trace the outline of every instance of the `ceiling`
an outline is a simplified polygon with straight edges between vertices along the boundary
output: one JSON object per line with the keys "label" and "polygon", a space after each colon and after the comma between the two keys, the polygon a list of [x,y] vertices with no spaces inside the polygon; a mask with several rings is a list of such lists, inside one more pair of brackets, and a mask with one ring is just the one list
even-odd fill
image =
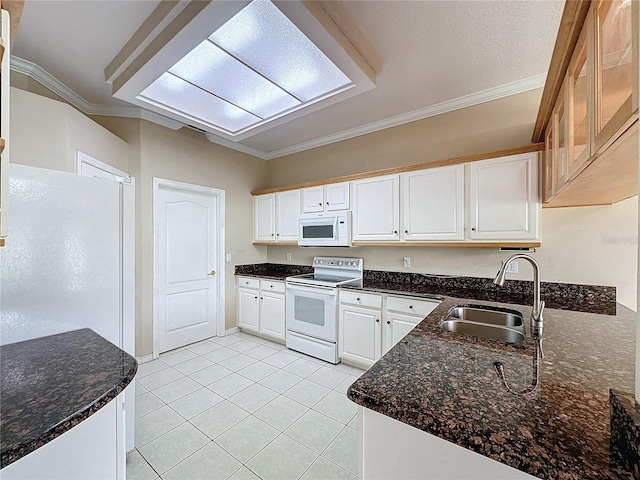
{"label": "ceiling", "polygon": [[[564,2],[543,0],[405,1],[392,0],[319,2],[377,75],[376,88],[263,131],[237,142],[208,134],[209,140],[264,158],[272,158],[359,135],[542,86],[550,61]],[[180,128],[183,124],[112,97],[112,86],[105,81],[105,70],[158,5],[160,1],[132,0],[105,1],[97,0],[58,1],[54,0],[26,0],[13,49],[14,69],[35,78],[89,114],[101,114],[147,118],[172,128]]]}

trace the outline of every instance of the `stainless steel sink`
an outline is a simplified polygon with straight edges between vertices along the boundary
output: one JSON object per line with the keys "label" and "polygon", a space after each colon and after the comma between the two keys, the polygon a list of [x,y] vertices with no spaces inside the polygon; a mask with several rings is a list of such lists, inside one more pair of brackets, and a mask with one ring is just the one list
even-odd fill
{"label": "stainless steel sink", "polygon": [[441,321],[439,325],[441,329],[453,332],[498,340],[508,342],[520,342],[525,340],[525,335],[522,314],[516,310],[480,305],[457,305],[452,307]]}

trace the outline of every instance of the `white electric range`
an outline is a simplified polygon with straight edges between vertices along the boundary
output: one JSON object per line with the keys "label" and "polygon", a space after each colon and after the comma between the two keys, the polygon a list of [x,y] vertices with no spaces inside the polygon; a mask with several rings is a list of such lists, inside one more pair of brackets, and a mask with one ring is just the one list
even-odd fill
{"label": "white electric range", "polygon": [[286,277],[286,344],[288,348],[310,355],[334,364],[339,363],[337,347],[338,323],[338,311],[337,288],[342,285],[351,285],[362,286],[363,278],[363,259],[348,257],[314,257],[313,263],[314,273]]}

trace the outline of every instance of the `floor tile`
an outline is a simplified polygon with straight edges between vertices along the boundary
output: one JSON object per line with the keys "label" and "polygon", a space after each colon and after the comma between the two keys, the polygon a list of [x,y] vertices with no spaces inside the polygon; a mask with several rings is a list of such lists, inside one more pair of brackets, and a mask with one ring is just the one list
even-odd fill
{"label": "floor tile", "polygon": [[243,466],[227,480],[259,480],[261,479],[257,476],[247,468]]}
{"label": "floor tile", "polygon": [[299,358],[291,354],[287,351],[281,350],[263,359],[264,362],[269,364],[278,368],[282,368],[290,364]]}
{"label": "floor tile", "polygon": [[232,371],[223,367],[218,364],[214,364],[210,366],[198,371],[193,373],[189,377],[199,383],[206,386],[227,376],[231,374]]}
{"label": "floor tile", "polygon": [[207,359],[216,363],[221,362],[219,361],[225,360],[234,356],[239,355],[239,352],[226,347],[222,347],[218,349],[202,355]]}
{"label": "floor tile", "polygon": [[258,343],[252,340],[248,339],[243,339],[242,341],[231,344],[229,347],[230,348],[237,351],[242,353],[254,348],[260,345],[260,343]]}
{"label": "floor tile", "polygon": [[174,366],[175,369],[184,374],[188,375],[205,368],[210,366],[215,363],[201,356],[198,356],[194,358],[178,364]]}
{"label": "floor tile", "polygon": [[[250,416],[245,419],[215,439],[215,442],[240,461],[245,463],[274,439],[278,436],[279,432],[268,424],[253,416]],[[278,459],[282,463],[282,458]]]}
{"label": "floor tile", "polygon": [[237,373],[250,379],[257,382],[277,371],[276,367],[266,364],[263,362],[256,362],[242,369],[238,370]]}
{"label": "floor tile", "polygon": [[313,381],[322,385],[328,388],[332,389],[336,387],[342,382],[350,376],[345,373],[338,371],[328,367],[324,366],[319,369],[308,376],[307,379]]}
{"label": "floor tile", "polygon": [[222,397],[205,387],[201,387],[200,389],[193,392],[169,404],[169,406],[185,418],[189,419],[201,413],[224,400]]}
{"label": "floor tile", "polygon": [[249,413],[228,401],[223,401],[210,408],[198,415],[190,419],[190,422],[210,438],[214,439],[218,436],[234,426],[245,418],[249,416]]}
{"label": "floor tile", "polygon": [[256,362],[256,359],[255,359],[243,354],[240,354],[218,362],[218,364],[233,371],[237,371],[250,365]]}
{"label": "floor tile", "polygon": [[340,371],[349,375],[356,375],[360,376],[365,373],[365,371],[359,368],[348,365],[344,363],[338,363],[340,364],[333,365],[329,365],[329,369],[330,368]]}
{"label": "floor tile", "polygon": [[339,392],[340,393],[346,394],[348,390],[348,389],[359,377],[358,375],[354,375],[348,377],[338,385],[334,388],[334,390]]}
{"label": "floor tile", "polygon": [[256,347],[243,352],[247,355],[251,357],[256,359],[261,360],[265,358],[278,352],[278,350],[266,345],[259,345]]}
{"label": "floor tile", "polygon": [[163,480],[198,480],[227,479],[243,465],[240,462],[213,442],[211,442],[172,468],[163,475]]}
{"label": "floor tile", "polygon": [[218,337],[214,339],[212,339],[212,341],[218,344],[226,346],[239,342],[248,337],[243,337],[242,334],[231,334],[233,335],[229,335],[222,337]]}
{"label": "floor tile", "polygon": [[323,452],[329,445],[334,440],[344,427],[344,425],[321,414],[312,410],[310,410],[299,419],[284,432],[287,435],[311,449],[319,454]]}
{"label": "floor tile", "polygon": [[345,427],[336,438],[322,454],[324,457],[355,475],[357,474],[358,447],[357,446],[357,432],[349,427]]}
{"label": "floor tile", "polygon": [[136,419],[160,408],[166,404],[151,392],[148,392],[135,397],[135,413]]}
{"label": "floor tile", "polygon": [[202,342],[192,345],[185,347],[189,350],[199,355],[204,355],[208,353],[212,352],[221,348],[223,348],[223,346],[210,340]]}
{"label": "floor tile", "polygon": [[332,390],[313,382],[305,379],[300,382],[288,390],[283,394],[289,398],[309,407],[312,407],[328,394]]}
{"label": "floor tile", "polygon": [[357,414],[357,405],[345,396],[347,395],[332,391],[315,405],[313,409],[330,417],[345,425],[350,422],[353,417]]}
{"label": "floor tile", "polygon": [[306,377],[310,375],[321,368],[321,366],[307,359],[303,358],[299,358],[292,363],[284,367],[284,371],[285,370],[302,377]]}
{"label": "floor tile", "polygon": [[126,478],[129,480],[154,480],[158,475],[148,463],[136,449],[135,449],[127,454],[126,463]]}
{"label": "floor tile", "polygon": [[268,403],[278,396],[277,393],[259,384],[254,384],[227,399],[250,413],[254,412]]}
{"label": "floor tile", "polygon": [[170,403],[201,388],[201,385],[197,382],[188,377],[182,377],[175,381],[153,390],[152,391],[159,399],[166,403]]}
{"label": "floor tile", "polygon": [[284,396],[279,396],[255,412],[254,415],[282,432],[310,409]]}
{"label": "floor tile", "polygon": [[182,349],[180,350],[160,355],[160,360],[168,365],[173,366],[177,364],[181,363],[194,358],[198,355],[186,349]]}
{"label": "floor tile", "polygon": [[135,439],[135,446],[139,447],[166,433],[176,427],[185,422],[185,419],[169,407],[165,406],[136,420]]}
{"label": "floor tile", "polygon": [[149,362],[141,363],[138,366],[138,368],[135,379],[140,379],[149,375],[165,369],[169,366],[161,361],[162,360],[157,359]]}
{"label": "floor tile", "polygon": [[149,390],[153,390],[167,384],[179,379],[183,377],[183,374],[174,369],[170,367],[165,368],[165,369],[155,372],[137,380],[139,384],[140,384]]}
{"label": "floor tile", "polygon": [[134,379],[135,383],[135,388],[136,394],[134,395],[138,396],[148,392],[149,390],[138,382],[136,376],[136,379]]}
{"label": "floor tile", "polygon": [[357,431],[358,427],[358,415],[356,414],[351,420],[348,424],[347,426]]}
{"label": "floor tile", "polygon": [[213,383],[208,385],[208,388],[224,398],[228,398],[234,395],[240,391],[254,384],[253,381],[236,373],[231,373],[231,374]]}
{"label": "floor tile", "polygon": [[272,374],[257,382],[279,393],[283,393],[304,379],[303,378],[281,369],[276,371]]}
{"label": "floor tile", "polygon": [[263,480],[279,480],[298,479],[312,464],[319,455],[301,444],[282,434],[248,462],[247,466]]}
{"label": "floor tile", "polygon": [[185,423],[147,444],[139,448],[140,453],[155,470],[162,475],[165,472],[210,442],[210,439],[198,429],[189,423]]}
{"label": "floor tile", "polygon": [[356,476],[337,466],[323,457],[319,457],[309,469],[305,473],[301,478],[301,480],[355,480]]}

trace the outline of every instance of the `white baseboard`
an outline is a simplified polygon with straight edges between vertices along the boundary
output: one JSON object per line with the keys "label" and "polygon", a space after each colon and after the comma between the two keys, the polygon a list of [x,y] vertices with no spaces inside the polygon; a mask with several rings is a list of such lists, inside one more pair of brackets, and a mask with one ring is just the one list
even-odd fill
{"label": "white baseboard", "polygon": [[227,329],[224,334],[224,336],[233,334],[239,332],[239,328],[237,327],[232,327],[234,328]]}
{"label": "white baseboard", "polygon": [[149,354],[141,357],[135,357],[139,365],[140,364],[141,364],[149,362],[153,360],[153,354]]}

